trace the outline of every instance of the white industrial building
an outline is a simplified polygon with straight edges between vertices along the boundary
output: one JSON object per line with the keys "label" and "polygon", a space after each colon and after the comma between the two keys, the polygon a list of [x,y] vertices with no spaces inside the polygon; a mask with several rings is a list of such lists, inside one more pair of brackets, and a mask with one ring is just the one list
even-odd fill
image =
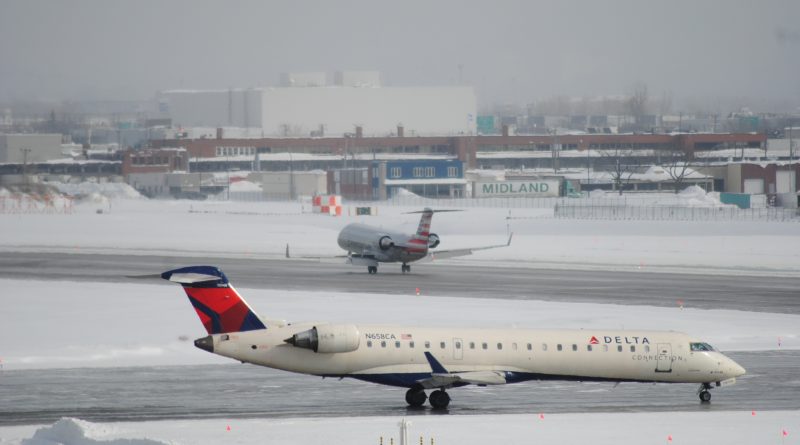
{"label": "white industrial building", "polygon": [[174,125],[186,128],[197,127],[241,127],[260,128],[259,137],[286,137],[339,136],[356,132],[359,126],[364,136],[385,136],[394,134],[401,125],[407,136],[475,135],[477,102],[473,87],[381,87],[378,72],[337,72],[335,86],[324,84],[324,73],[283,74],[280,87],[217,90],[213,91],[177,90],[163,92],[160,99],[162,108],[168,111]]}
{"label": "white industrial building", "polygon": [[62,134],[0,134],[0,163],[38,163],[62,158]]}

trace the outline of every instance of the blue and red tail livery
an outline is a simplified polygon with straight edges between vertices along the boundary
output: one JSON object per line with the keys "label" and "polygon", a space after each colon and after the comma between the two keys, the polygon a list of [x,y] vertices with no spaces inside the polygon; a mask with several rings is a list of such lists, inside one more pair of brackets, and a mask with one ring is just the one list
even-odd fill
{"label": "blue and red tail livery", "polygon": [[176,282],[181,284],[195,309],[201,321],[209,334],[236,332],[266,329],[264,324],[230,284],[226,276],[218,268],[211,266],[191,266],[164,272],[161,277],[166,280]]}

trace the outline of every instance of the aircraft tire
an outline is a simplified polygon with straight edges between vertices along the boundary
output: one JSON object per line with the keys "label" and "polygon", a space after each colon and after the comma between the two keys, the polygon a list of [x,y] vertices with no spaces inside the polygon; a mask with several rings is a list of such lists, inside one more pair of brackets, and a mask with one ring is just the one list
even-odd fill
{"label": "aircraft tire", "polygon": [[443,390],[437,390],[430,393],[429,399],[431,406],[435,409],[446,409],[450,402],[450,396]]}
{"label": "aircraft tire", "polygon": [[702,391],[699,393],[699,397],[701,401],[702,402],[710,402],[711,398],[711,393],[708,391]]}
{"label": "aircraft tire", "polygon": [[423,389],[415,388],[411,388],[406,392],[405,399],[408,405],[412,407],[419,407],[423,405],[427,399],[427,395],[425,393]]}

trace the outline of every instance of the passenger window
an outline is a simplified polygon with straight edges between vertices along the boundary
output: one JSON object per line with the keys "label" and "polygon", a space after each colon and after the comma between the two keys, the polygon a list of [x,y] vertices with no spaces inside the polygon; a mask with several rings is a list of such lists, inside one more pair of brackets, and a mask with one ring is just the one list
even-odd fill
{"label": "passenger window", "polygon": [[410,341],[409,343],[409,347],[412,348],[416,347],[415,346],[415,342],[414,341]]}
{"label": "passenger window", "polygon": [[533,344],[529,343],[527,345],[527,350],[531,351],[532,349],[532,345]]}
{"label": "passenger window", "polygon": [[487,348],[488,350],[488,344],[485,342],[483,342],[482,345],[482,349],[486,350]]}
{"label": "passenger window", "polygon": [[401,345],[400,341],[396,341],[395,344],[396,348],[400,348],[401,346]]}
{"label": "passenger window", "polygon": [[630,348],[630,352],[635,352],[635,345],[631,345]]}
{"label": "passenger window", "polygon": [[618,345],[617,350],[618,348],[618,352],[622,352],[623,348],[622,345]]}
{"label": "passenger window", "polygon": [[425,341],[424,345],[426,349],[429,349],[430,347],[430,343],[429,341]]}
{"label": "passenger window", "polygon": [[381,341],[381,347],[384,348],[386,347],[386,341]]}
{"label": "passenger window", "polygon": [[542,351],[547,351],[547,347],[548,348],[546,343],[542,343]]}
{"label": "passenger window", "polygon": [[371,340],[368,340],[367,343],[367,347],[371,348],[373,345]]}
{"label": "passenger window", "polygon": [[475,349],[475,344],[474,342],[470,342],[469,344],[469,348],[471,349]]}
{"label": "passenger window", "polygon": [[515,352],[518,348],[517,343],[512,343],[512,348]]}
{"label": "passenger window", "polygon": [[562,351],[562,346],[561,344],[557,344],[557,349],[558,351]]}
{"label": "passenger window", "polygon": [[455,348],[457,349],[461,349],[461,342],[455,342]]}
{"label": "passenger window", "polygon": [[592,345],[590,344],[588,345],[587,346],[587,351],[592,351]]}
{"label": "passenger window", "polygon": [[649,345],[645,345],[644,348],[645,352],[650,352],[650,348]]}
{"label": "passenger window", "polygon": [[445,342],[440,342],[440,347],[441,349],[445,349],[446,345]]}
{"label": "passenger window", "polygon": [[497,343],[497,348],[498,350],[502,350],[503,346],[502,343]]}
{"label": "passenger window", "polygon": [[573,343],[572,348],[573,351],[577,351],[577,346],[578,345],[574,344]]}
{"label": "passenger window", "polygon": [[603,350],[604,352],[608,352],[609,350],[609,348],[607,344],[604,344],[603,346]]}

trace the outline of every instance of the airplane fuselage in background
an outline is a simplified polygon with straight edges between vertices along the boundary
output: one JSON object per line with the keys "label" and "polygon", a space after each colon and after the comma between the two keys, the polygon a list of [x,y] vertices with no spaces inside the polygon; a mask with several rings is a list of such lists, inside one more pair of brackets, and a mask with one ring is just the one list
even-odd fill
{"label": "airplane fuselage in background", "polygon": [[395,262],[410,263],[424,258],[428,253],[428,242],[414,239],[410,236],[399,232],[389,231],[363,224],[353,223],[344,227],[339,234],[337,241],[339,246],[353,255],[367,260],[371,259],[376,262]]}

